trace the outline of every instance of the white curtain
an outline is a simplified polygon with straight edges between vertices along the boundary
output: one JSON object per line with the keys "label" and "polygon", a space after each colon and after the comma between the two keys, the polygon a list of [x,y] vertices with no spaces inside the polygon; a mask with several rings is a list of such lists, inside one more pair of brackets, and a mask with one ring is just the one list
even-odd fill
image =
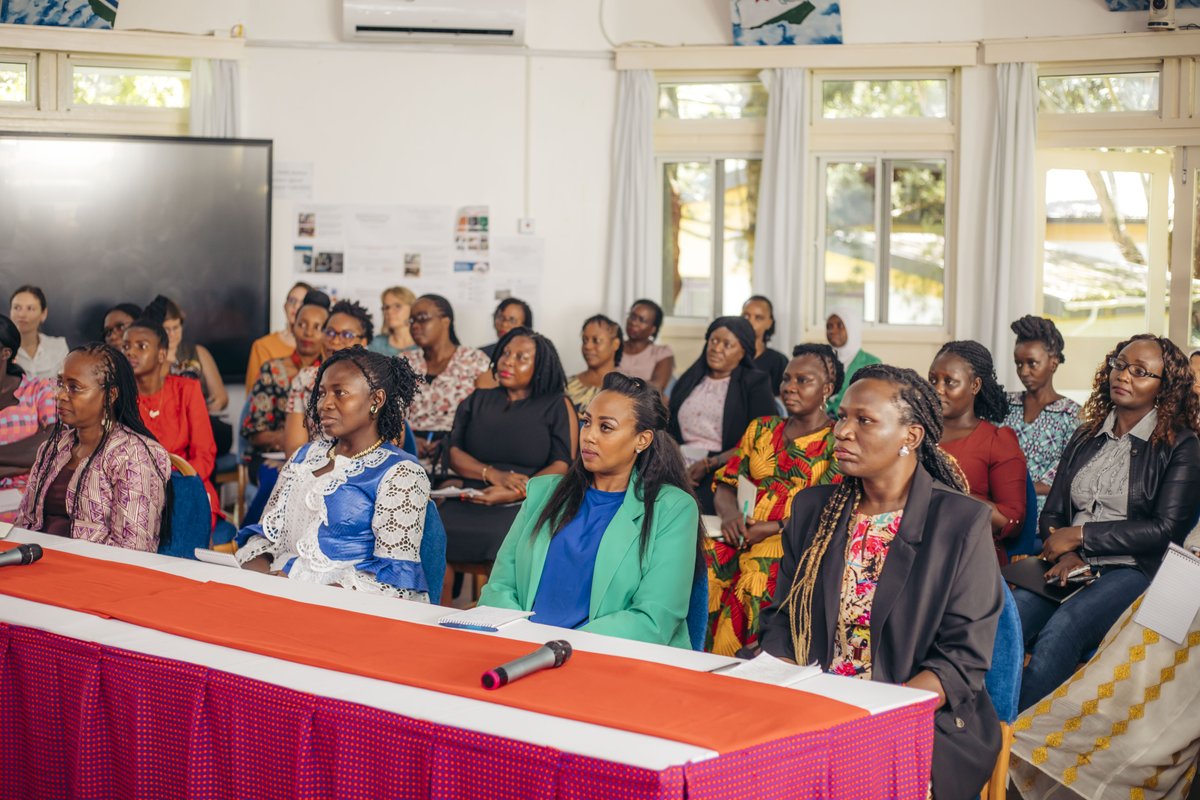
{"label": "white curtain", "polygon": [[190,123],[190,133],[194,136],[226,138],[233,138],[240,135],[240,116],[241,96],[238,63],[232,60],[193,59],[192,66]]}
{"label": "white curtain", "polygon": [[1038,243],[1036,239],[1036,132],[1038,99],[1036,64],[1010,63],[997,66],[997,109],[986,210],[985,248],[977,295],[966,313],[979,312],[980,320],[977,335],[993,354],[999,378],[1007,387],[1019,387],[1011,356],[1014,338],[1009,327],[1012,321],[1036,309]]}
{"label": "white curtain", "polygon": [[656,273],[650,257],[652,227],[657,217],[651,207],[654,182],[653,127],[657,105],[657,83],[651,70],[630,70],[619,73],[618,102],[614,139],[614,168],[610,222],[608,283],[606,288],[605,305],[607,312],[613,319],[622,320],[629,304],[645,290],[639,277]]}
{"label": "white curtain", "polygon": [[804,324],[801,299],[804,257],[802,236],[804,219],[803,188],[807,154],[807,77],[805,68],[763,70],[760,76],[769,93],[764,149],[757,209],[753,275],[753,291],[773,299],[776,322],[776,347],[786,354],[801,340]]}

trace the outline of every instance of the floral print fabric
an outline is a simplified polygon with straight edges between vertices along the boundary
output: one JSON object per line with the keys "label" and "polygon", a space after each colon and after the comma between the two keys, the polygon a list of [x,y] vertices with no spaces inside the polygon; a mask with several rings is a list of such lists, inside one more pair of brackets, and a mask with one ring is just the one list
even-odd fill
{"label": "floral print fabric", "polygon": [[[474,389],[477,377],[491,369],[490,359],[480,350],[460,345],[451,358],[444,371],[429,381],[422,381],[417,395],[408,414],[408,421],[413,429],[419,431],[449,431],[453,426],[455,414],[459,405]],[[401,356],[407,360],[419,376],[426,376],[427,368],[423,351],[419,349],[402,351]]]}
{"label": "floral print fabric", "polygon": [[902,510],[873,516],[856,513],[851,521],[851,533],[847,544],[839,613],[834,645],[834,652],[829,671],[835,674],[871,680],[870,622],[874,596],[892,541],[895,537],[902,519]]}

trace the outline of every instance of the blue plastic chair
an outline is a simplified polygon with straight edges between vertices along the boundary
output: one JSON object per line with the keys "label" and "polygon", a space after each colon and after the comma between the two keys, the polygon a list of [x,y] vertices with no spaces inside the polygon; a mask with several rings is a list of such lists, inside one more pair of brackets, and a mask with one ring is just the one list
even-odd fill
{"label": "blue plastic chair", "polygon": [[703,651],[709,618],[708,611],[708,574],[705,560],[702,555],[698,555],[689,604],[688,614],[686,619],[690,642],[693,650]]}
{"label": "blue plastic chair", "polygon": [[1026,492],[1026,512],[1024,522],[1018,537],[1005,541],[1005,550],[1010,557],[1016,555],[1033,555],[1040,554],[1042,546],[1038,533],[1038,522],[1037,495],[1032,478],[1027,471]]}
{"label": "blue plastic chair", "polygon": [[415,437],[411,425],[406,423],[404,427],[404,433],[402,449],[413,456],[417,456],[417,446]]}
{"label": "blue plastic chair", "polygon": [[176,471],[172,471],[170,480],[173,494],[171,509],[171,539],[166,545],[160,544],[158,550],[160,554],[183,558],[195,559],[194,550],[198,547],[208,549],[212,518],[209,499],[201,478],[196,475],[185,476]]}
{"label": "blue plastic chair", "polygon": [[1018,715],[1018,703],[1025,650],[1018,610],[1011,592],[1006,584],[1002,584],[1004,603],[998,625],[993,649],[991,666],[985,676],[985,684],[1001,723],[1002,745],[993,773],[981,797],[985,800],[998,800],[1005,797],[1010,751],[1013,738],[1012,726]]}
{"label": "blue plastic chair", "polygon": [[434,604],[440,603],[446,569],[446,550],[447,536],[435,503],[430,500],[427,505],[425,521],[420,548],[420,561],[426,577],[430,602]]}

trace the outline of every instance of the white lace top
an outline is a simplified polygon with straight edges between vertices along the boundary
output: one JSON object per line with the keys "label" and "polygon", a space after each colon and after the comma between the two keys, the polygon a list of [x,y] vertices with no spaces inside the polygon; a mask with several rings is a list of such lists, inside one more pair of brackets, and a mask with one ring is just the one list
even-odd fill
{"label": "white lace top", "polygon": [[392,445],[385,445],[358,459],[337,455],[332,470],[318,477],[314,472],[329,463],[330,441],[318,441],[301,448],[283,470],[260,524],[246,527],[239,536],[238,560],[241,564],[266,553],[273,558],[272,569],[285,572],[288,578],[428,602],[427,586],[420,562],[420,547],[430,489],[428,477],[412,457]]}

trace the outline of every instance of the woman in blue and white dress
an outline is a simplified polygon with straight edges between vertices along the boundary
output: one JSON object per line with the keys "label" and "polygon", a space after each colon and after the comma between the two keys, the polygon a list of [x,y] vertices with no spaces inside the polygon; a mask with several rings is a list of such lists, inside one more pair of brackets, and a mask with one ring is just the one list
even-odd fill
{"label": "woman in blue and white dress", "polygon": [[414,457],[391,443],[401,436],[405,413],[416,392],[418,378],[406,362],[354,347],[334,354],[322,364],[308,408],[308,421],[317,439],[300,448],[285,467],[259,524],[248,526],[239,533],[237,557],[242,567],[323,585],[336,585],[373,593],[428,602],[427,586],[419,555],[430,485],[426,474]]}

